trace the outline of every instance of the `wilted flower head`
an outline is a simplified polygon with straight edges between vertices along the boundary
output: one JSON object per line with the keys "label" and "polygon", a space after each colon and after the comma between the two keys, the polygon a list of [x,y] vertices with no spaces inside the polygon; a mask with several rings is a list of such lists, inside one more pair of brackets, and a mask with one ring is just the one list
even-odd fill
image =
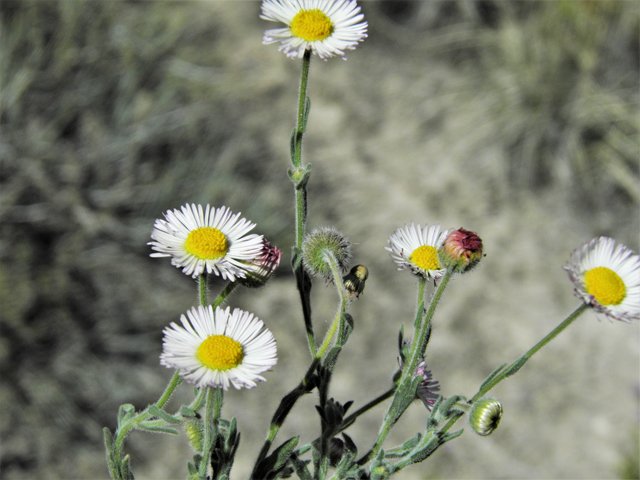
{"label": "wilted flower head", "polygon": [[257,257],[247,264],[246,277],[239,279],[242,285],[249,288],[258,288],[265,285],[279,265],[281,259],[282,253],[278,248],[272,245],[265,239],[263,239],[263,247],[261,253]]}
{"label": "wilted flower head", "polygon": [[433,381],[433,376],[430,370],[427,370],[427,365],[423,359],[416,368],[415,375],[413,376],[421,376],[422,380],[419,385],[417,390],[416,395],[423,403],[428,410],[430,410],[440,396],[437,392],[441,389],[438,381]]}
{"label": "wilted flower head", "polygon": [[575,294],[586,304],[591,306],[598,312],[612,319],[628,322],[640,319],[640,257],[627,247],[621,244],[616,245],[616,240],[606,237],[601,237],[594,239],[572,252],[569,264],[564,267],[575,286]]}
{"label": "wilted flower head", "polygon": [[482,241],[476,233],[461,228],[451,232],[447,237],[439,250],[439,254],[440,260],[444,267],[457,273],[463,273],[469,271],[478,264],[482,257],[483,253],[483,246]]}
{"label": "wilted flower head", "polygon": [[364,17],[360,12],[355,0],[263,0],[261,19],[284,23],[287,27],[268,30],[264,33],[263,44],[269,44],[280,41],[279,50],[284,52],[290,58],[301,58],[306,50],[310,50],[324,60],[334,56],[340,56],[344,58],[344,50],[352,50],[367,37],[367,22],[361,22]]}

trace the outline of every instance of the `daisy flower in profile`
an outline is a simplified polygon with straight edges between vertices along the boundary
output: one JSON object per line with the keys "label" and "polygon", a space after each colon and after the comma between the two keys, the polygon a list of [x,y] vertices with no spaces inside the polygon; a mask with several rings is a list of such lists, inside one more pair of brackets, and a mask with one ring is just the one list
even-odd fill
{"label": "daisy flower in profile", "polygon": [[449,231],[440,232],[440,225],[434,225],[430,227],[426,224],[423,230],[419,224],[416,226],[412,221],[411,225],[400,228],[388,237],[389,247],[384,248],[390,252],[395,263],[399,266],[398,270],[409,268],[414,274],[422,276],[427,279],[437,279],[444,275],[445,271],[438,257],[438,250],[442,245]]}
{"label": "daisy flower in profile", "polygon": [[616,245],[616,240],[606,237],[600,237],[590,241],[571,253],[569,264],[564,267],[575,286],[575,295],[586,304],[591,306],[598,312],[612,319],[627,322],[640,319],[640,257],[627,247],[621,244]]}
{"label": "daisy flower in profile", "polygon": [[151,257],[171,257],[171,263],[182,270],[186,274],[195,278],[204,272],[212,273],[234,282],[237,277],[244,277],[247,269],[246,262],[250,262],[260,255],[263,248],[262,235],[245,235],[256,226],[243,218],[239,218],[240,213],[233,215],[227,207],[213,208],[208,205],[203,209],[202,205],[188,204],[178,209],[164,213],[165,220],[157,219],[150,237],[155,241],[147,243],[158,253],[152,253]]}
{"label": "daisy flower in profile", "polygon": [[367,37],[367,22],[362,22],[364,16],[360,13],[360,9],[355,0],[263,0],[260,17],[265,20],[284,23],[287,27],[267,30],[263,37],[263,44],[270,44],[276,42],[282,42],[278,50],[284,52],[289,58],[300,58],[304,55],[304,51],[309,49],[324,60],[334,56],[345,56],[344,50],[352,50]]}
{"label": "daisy flower in profile", "polygon": [[199,306],[188,311],[186,315],[181,316],[182,327],[174,323],[164,329],[163,352],[160,357],[160,363],[169,368],[177,369],[183,378],[199,387],[221,388],[227,390],[231,383],[236,389],[255,387],[258,381],[265,381],[259,374],[271,369],[277,363],[275,338],[265,326],[263,322],[250,313],[237,309],[231,312],[229,306],[225,309]]}

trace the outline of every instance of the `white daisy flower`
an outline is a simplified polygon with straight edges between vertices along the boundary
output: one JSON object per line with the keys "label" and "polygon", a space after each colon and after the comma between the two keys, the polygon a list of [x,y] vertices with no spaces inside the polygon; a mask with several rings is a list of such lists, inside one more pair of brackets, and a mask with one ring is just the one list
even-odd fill
{"label": "white daisy flower", "polygon": [[237,277],[244,278],[248,264],[260,256],[263,248],[262,236],[253,234],[245,236],[256,225],[243,218],[239,219],[240,213],[233,215],[229,209],[224,206],[216,209],[208,205],[204,208],[200,205],[184,205],[180,210],[167,211],[164,215],[166,220],[157,219],[150,237],[155,241],[147,243],[158,253],[152,253],[151,257],[171,257],[171,263],[182,270],[186,274],[195,278],[204,272],[213,273],[234,282]]}
{"label": "white daisy flower", "polygon": [[274,336],[264,325],[262,321],[250,313],[237,309],[230,313],[229,307],[223,310],[218,306],[214,313],[212,306],[204,307],[200,306],[187,311],[187,316],[181,315],[182,326],[173,323],[164,330],[163,351],[160,357],[160,363],[165,366],[176,369],[183,378],[199,387],[207,387],[228,389],[231,383],[236,389],[256,387],[257,381],[265,381],[259,374],[271,369],[277,362],[277,350]]}
{"label": "white daisy flower", "polygon": [[601,237],[594,239],[572,252],[569,263],[564,267],[575,286],[576,296],[599,312],[612,319],[628,322],[640,319],[640,257],[627,247],[621,244],[616,245],[616,240],[606,237]]}
{"label": "white daisy flower", "polygon": [[367,22],[360,22],[364,17],[360,12],[355,0],[263,0],[261,18],[265,20],[285,23],[288,27],[267,30],[263,37],[263,44],[270,44],[276,42],[282,42],[278,50],[284,52],[289,58],[303,57],[305,49],[310,49],[321,58],[325,60],[334,56],[344,57],[344,50],[352,50],[367,37]]}
{"label": "white daisy flower", "polygon": [[399,266],[398,270],[409,268],[414,274],[424,276],[427,280],[430,278],[437,279],[443,276],[445,271],[438,257],[438,250],[442,245],[450,231],[440,232],[440,225],[426,226],[422,229],[419,223],[416,227],[412,221],[410,226],[406,225],[389,236],[388,241],[391,246],[384,248],[391,252],[393,260]]}

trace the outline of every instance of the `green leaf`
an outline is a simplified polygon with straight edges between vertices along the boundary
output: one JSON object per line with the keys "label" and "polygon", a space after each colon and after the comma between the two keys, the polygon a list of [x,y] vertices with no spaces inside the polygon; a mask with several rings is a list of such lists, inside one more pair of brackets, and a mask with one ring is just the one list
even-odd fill
{"label": "green leaf", "polygon": [[185,406],[183,405],[180,410],[180,415],[184,417],[189,417],[189,418],[197,416],[197,412],[190,408],[191,407]]}
{"label": "green leaf", "polygon": [[287,462],[292,454],[298,443],[300,437],[293,437],[285,442],[272,452],[269,456],[262,460],[256,469],[256,473],[255,478],[264,479],[275,479],[286,466]]}
{"label": "green leaf", "polygon": [[297,454],[293,453],[290,458],[290,461],[294,469],[296,474],[300,480],[312,480],[313,478],[307,466],[310,461],[304,461],[299,458]]}
{"label": "green leaf", "polygon": [[137,425],[137,427],[143,430],[155,433],[163,433],[175,435],[179,435],[178,431],[172,428],[145,422],[142,422]]}
{"label": "green leaf", "polygon": [[[291,134],[290,139],[290,157],[293,164],[293,162],[295,157],[296,143],[297,133],[297,129],[294,127]],[[292,174],[289,174],[290,177],[293,182]]]}
{"label": "green leaf", "polygon": [[151,414],[163,420],[168,423],[175,424],[180,424],[182,420],[175,417],[169,414],[155,405],[150,406],[149,411]]}
{"label": "green leaf", "polygon": [[527,357],[522,357],[516,361],[513,365],[509,367],[505,373],[505,377],[508,377],[513,375],[522,368],[528,359]]}
{"label": "green leaf", "polygon": [[106,427],[104,427],[103,432],[105,448],[107,452],[112,452],[113,450],[114,443],[113,442],[114,440],[110,430]]}
{"label": "green leaf", "polygon": [[117,418],[118,426],[119,428],[123,426],[135,413],[135,407],[131,404],[122,404],[119,409]]}
{"label": "green leaf", "polygon": [[502,371],[507,364],[505,362],[504,364],[497,368],[484,380],[479,389],[480,390],[497,375]]}
{"label": "green leaf", "polygon": [[134,480],[134,477],[130,467],[130,455],[127,454],[122,461],[120,470],[122,479],[127,480]]}
{"label": "green leaf", "polygon": [[303,115],[302,130],[303,132],[306,131],[309,114],[310,113],[311,103],[310,98],[307,96],[305,100]]}

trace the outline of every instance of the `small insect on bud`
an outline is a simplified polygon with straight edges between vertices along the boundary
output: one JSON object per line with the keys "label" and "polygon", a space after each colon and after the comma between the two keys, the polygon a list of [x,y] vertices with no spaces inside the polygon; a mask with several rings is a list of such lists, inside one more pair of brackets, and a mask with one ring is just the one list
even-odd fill
{"label": "small insect on bud", "polygon": [[478,435],[485,436],[489,435],[499,426],[503,411],[501,404],[497,400],[490,398],[484,397],[474,402],[469,413],[469,421],[472,428]]}
{"label": "small insect on bud", "polygon": [[315,228],[311,233],[307,235],[302,245],[303,255],[303,264],[308,273],[314,276],[323,277],[327,280],[334,280],[328,255],[331,254],[337,262],[339,270],[344,272],[348,267],[349,259],[351,255],[351,245],[345,237],[336,229],[329,227]]}
{"label": "small insect on bud", "polygon": [[365,283],[367,279],[369,274],[368,270],[365,266],[360,264],[353,267],[348,274],[343,277],[344,284],[350,295],[355,295],[356,298],[359,298],[359,296],[363,291],[365,287]]}
{"label": "small insect on bud", "polygon": [[445,240],[438,252],[440,261],[444,267],[456,273],[464,273],[470,270],[478,264],[483,255],[483,246],[482,241],[476,233],[461,228],[450,233]]}

